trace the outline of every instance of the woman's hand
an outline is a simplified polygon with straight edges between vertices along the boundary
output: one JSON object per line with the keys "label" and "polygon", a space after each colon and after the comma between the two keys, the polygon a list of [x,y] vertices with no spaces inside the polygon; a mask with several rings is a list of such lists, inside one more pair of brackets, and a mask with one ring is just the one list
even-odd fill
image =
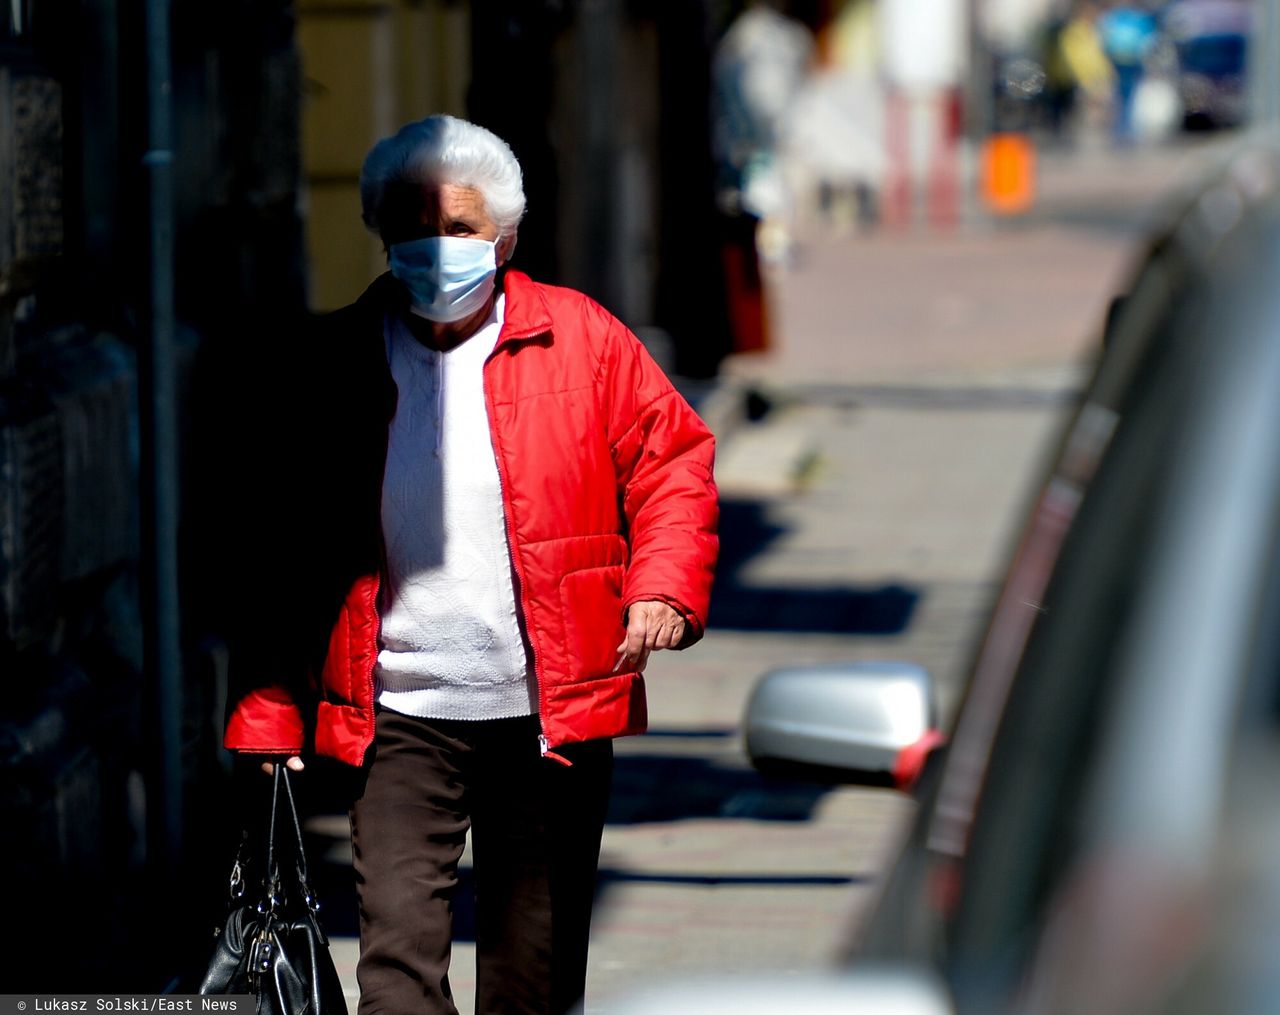
{"label": "woman's hand", "polygon": [[[294,755],[288,757],[285,763],[287,768],[296,772],[300,772],[305,768],[304,764],[299,756]],[[272,761],[265,761],[261,767],[263,772],[268,775],[273,775],[273,767],[276,762]]]}
{"label": "woman's hand", "polygon": [[620,669],[624,662],[629,662],[637,672],[643,672],[649,655],[653,651],[672,648],[679,644],[684,635],[686,623],[683,617],[667,603],[660,601],[643,601],[632,604],[628,611],[626,636],[616,650],[622,655],[616,668]]}

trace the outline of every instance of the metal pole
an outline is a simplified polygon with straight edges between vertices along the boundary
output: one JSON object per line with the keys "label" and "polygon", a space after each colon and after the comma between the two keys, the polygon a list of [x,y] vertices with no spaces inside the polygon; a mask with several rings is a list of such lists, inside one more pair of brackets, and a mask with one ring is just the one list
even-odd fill
{"label": "metal pole", "polygon": [[142,161],[146,179],[148,227],[148,310],[139,363],[142,459],[143,579],[147,683],[150,705],[147,727],[150,774],[148,796],[148,859],[161,890],[174,883],[182,850],[182,686],[177,566],[178,477],[177,466],[177,416],[174,353],[174,290],[170,34],[168,0],[144,0],[147,81],[148,145]]}
{"label": "metal pole", "polygon": [[964,85],[964,133],[967,150],[961,214],[966,222],[971,223],[979,220],[986,210],[978,194],[978,179],[980,162],[987,139],[993,131],[992,63],[990,48],[983,31],[980,19],[979,0],[969,0],[965,5],[965,22],[967,31],[968,59]]}

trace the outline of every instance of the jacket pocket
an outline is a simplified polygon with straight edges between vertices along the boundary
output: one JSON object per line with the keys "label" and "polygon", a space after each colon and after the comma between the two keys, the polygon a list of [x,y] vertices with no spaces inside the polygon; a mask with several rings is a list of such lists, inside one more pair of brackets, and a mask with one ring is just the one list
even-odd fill
{"label": "jacket pocket", "polygon": [[617,648],[626,632],[622,620],[621,591],[624,568],[619,564],[572,571],[562,579],[559,590],[566,634],[566,652],[570,679],[576,681],[589,680],[611,675],[618,660]]}

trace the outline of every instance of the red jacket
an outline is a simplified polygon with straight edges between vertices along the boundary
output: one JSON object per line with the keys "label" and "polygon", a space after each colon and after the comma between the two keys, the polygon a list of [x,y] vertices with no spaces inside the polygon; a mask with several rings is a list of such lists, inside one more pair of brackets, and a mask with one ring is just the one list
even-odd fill
{"label": "red jacket", "polygon": [[[572,290],[540,285],[517,271],[505,273],[505,320],[496,348],[484,366],[485,394],[518,587],[517,597],[533,655],[544,746],[642,732],[646,724],[644,685],[639,672],[614,672],[626,608],[637,601],[665,600],[686,618],[685,648],[703,635],[717,545],[712,435],[628,330],[595,302]],[[374,735],[374,668],[379,645],[379,601],[383,563],[380,498],[389,423],[395,412],[395,389],[383,350],[383,316],[400,296],[394,280],[383,275],[356,304],[326,317],[298,351],[307,368],[294,379],[308,406],[296,413],[297,460],[286,466],[279,495],[292,503],[277,525],[278,552],[288,561],[271,629],[259,639],[258,678],[237,698],[226,727],[224,746],[241,752],[300,753],[312,723],[316,753],[361,766]]]}

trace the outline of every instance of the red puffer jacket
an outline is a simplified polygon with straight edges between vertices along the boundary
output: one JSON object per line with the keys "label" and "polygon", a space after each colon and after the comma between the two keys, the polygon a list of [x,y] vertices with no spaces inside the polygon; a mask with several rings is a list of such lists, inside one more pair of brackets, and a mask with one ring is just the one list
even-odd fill
{"label": "red puffer jacket", "polygon": [[[685,648],[703,634],[718,543],[712,436],[629,331],[599,305],[577,292],[535,283],[519,272],[507,271],[504,278],[505,320],[496,348],[484,367],[485,393],[518,586],[517,595],[533,656],[545,750],[569,742],[641,732],[647,723],[643,678],[636,672],[614,672],[626,607],[642,600],[665,600],[686,618]],[[223,744],[230,750],[260,753],[300,753],[312,723],[316,752],[359,767],[374,736],[374,668],[378,650],[380,577],[384,570],[379,505],[389,423],[395,412],[395,391],[383,350],[383,316],[400,296],[393,279],[383,275],[355,305],[327,316],[298,352],[304,369],[291,379],[308,407],[294,412],[296,454],[285,464],[276,491],[292,505],[279,520],[273,552],[287,560],[250,687],[235,694]]]}

